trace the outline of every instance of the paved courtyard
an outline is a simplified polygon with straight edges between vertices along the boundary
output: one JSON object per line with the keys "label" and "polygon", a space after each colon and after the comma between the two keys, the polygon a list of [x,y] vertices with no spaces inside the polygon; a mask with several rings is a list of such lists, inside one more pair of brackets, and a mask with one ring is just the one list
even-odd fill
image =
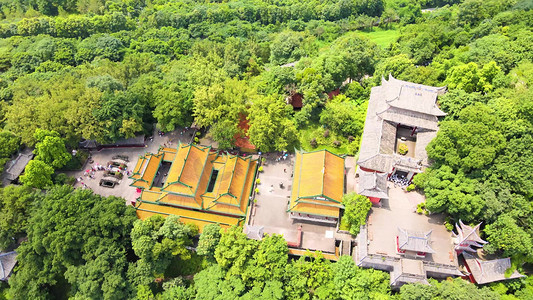
{"label": "paved courtyard", "polygon": [[86,163],[84,167],[81,171],[73,171],[63,172],[76,178],[82,177],[81,182],[76,182],[74,187],[79,188],[83,188],[83,183],[97,194],[104,196],[115,196],[124,198],[127,204],[131,204],[131,202],[136,200],[139,195],[134,187],[131,187],[132,180],[125,175],[118,185],[113,188],[101,187],[99,183],[103,176],[104,171],[96,171],[93,179],[84,175],[86,170],[97,164],[106,166],[107,162],[112,161],[114,156],[119,155],[128,156],[127,170],[132,170],[135,166],[139,157],[147,152],[156,153],[160,146],[166,145],[170,147],[176,147],[178,142],[187,143],[191,142],[193,130],[178,129],[160,137],[155,129],[152,141],[147,138],[145,147],[115,148],[103,149],[99,151],[91,151],[92,164]]}
{"label": "paved courtyard", "polygon": [[389,200],[384,201],[382,208],[372,207],[368,220],[368,249],[370,254],[379,254],[397,257],[402,257],[396,253],[395,239],[398,233],[398,227],[412,231],[425,232],[432,230],[430,246],[437,252],[433,254],[427,254],[425,260],[445,264],[454,263],[453,246],[451,233],[446,230],[444,226],[444,217],[441,215],[424,216],[416,213],[417,204],[424,201],[424,197],[416,192],[407,192],[389,182]]}
{"label": "paved courtyard", "polygon": [[[271,233],[282,234],[288,242],[297,242],[298,226],[302,226],[302,242],[301,247],[313,250],[318,250],[328,252],[334,252],[335,248],[335,244],[334,233],[336,229],[334,225],[318,225],[313,223],[296,220],[291,219],[287,211],[290,198],[292,183],[292,176],[294,155],[289,155],[286,160],[276,161],[276,154],[272,153],[266,155],[267,160],[265,165],[263,165],[264,171],[258,175],[261,182],[258,186],[260,192],[255,196],[256,202],[252,209],[250,220],[250,225],[263,226],[265,233]],[[280,183],[284,185],[281,188]]]}

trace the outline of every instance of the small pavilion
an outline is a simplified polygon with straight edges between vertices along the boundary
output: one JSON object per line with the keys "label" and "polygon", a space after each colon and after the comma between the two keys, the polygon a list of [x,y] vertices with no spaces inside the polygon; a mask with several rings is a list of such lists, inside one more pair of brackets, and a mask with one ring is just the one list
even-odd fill
{"label": "small pavilion", "polygon": [[425,257],[427,253],[435,253],[435,251],[431,248],[430,244],[431,240],[430,239],[432,231],[431,230],[427,232],[408,231],[401,228],[398,228],[399,233],[397,237],[397,252],[402,255],[407,256],[421,257]]}
{"label": "small pavilion", "polygon": [[465,224],[461,220],[455,224],[457,232],[457,234],[452,232],[455,237],[455,251],[463,256],[465,267],[469,273],[468,276],[472,283],[482,284],[522,277],[525,277],[515,270],[512,273],[506,274],[507,270],[512,267],[510,258],[505,258],[490,260],[485,260],[481,259],[477,256],[478,250],[481,250],[488,242],[480,238],[479,233],[481,223],[480,223],[473,227]]}
{"label": "small pavilion", "polygon": [[344,157],[332,153],[326,150],[319,150],[321,151],[307,152],[297,151],[294,167],[292,191],[288,210],[291,218],[328,223],[337,223],[342,206],[342,197],[344,193],[344,182],[345,170]]}
{"label": "small pavilion", "polygon": [[460,255],[463,251],[472,252],[478,251],[472,247],[482,248],[487,242],[480,238],[479,233],[479,229],[482,223],[480,223],[474,227],[469,226],[464,224],[460,219],[459,222],[459,226],[456,222],[456,229],[458,233],[456,234],[452,232],[452,233],[456,239],[454,244],[456,244],[455,249]]}
{"label": "small pavilion", "polygon": [[224,227],[238,225],[245,219],[257,167],[257,160],[225,154],[220,155],[209,147],[187,144],[179,144],[176,149],[170,148],[160,148],[157,154],[149,153],[139,158],[132,175],[133,183],[130,185],[136,187],[142,192],[136,204],[137,216],[142,219],[158,214],[163,216],[178,215],[183,223],[195,223],[201,232],[206,224],[217,223]]}
{"label": "small pavilion", "polygon": [[368,172],[360,169],[358,170],[359,180],[357,193],[361,195],[367,196],[374,206],[375,205],[381,207],[381,199],[388,199],[387,174],[383,173],[373,172]]}

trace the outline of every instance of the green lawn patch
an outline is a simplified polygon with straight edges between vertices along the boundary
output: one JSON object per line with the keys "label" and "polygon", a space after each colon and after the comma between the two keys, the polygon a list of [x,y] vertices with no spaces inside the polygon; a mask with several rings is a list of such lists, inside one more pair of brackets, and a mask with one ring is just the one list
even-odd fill
{"label": "green lawn patch", "polygon": [[400,34],[400,31],[393,26],[389,29],[385,29],[378,27],[374,27],[372,31],[361,31],[357,32],[362,36],[367,37],[372,41],[383,48],[385,48],[395,41]]}
{"label": "green lawn patch", "polygon": [[[349,153],[349,144],[348,139],[340,135],[336,135],[333,131],[329,130],[329,134],[326,138],[323,133],[327,130],[318,125],[310,125],[306,127],[299,130],[299,140],[300,146],[303,150],[308,151],[312,151],[321,150],[325,149],[333,153],[341,155]],[[311,146],[311,141],[315,139],[317,143],[316,147]],[[341,142],[339,146],[335,146],[335,141]]]}

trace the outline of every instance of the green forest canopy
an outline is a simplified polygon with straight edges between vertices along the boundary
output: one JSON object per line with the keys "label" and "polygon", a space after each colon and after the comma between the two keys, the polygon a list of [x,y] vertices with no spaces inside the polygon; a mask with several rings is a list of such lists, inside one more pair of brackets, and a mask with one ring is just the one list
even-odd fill
{"label": "green forest canopy", "polygon": [[[164,131],[190,125],[196,118],[222,146],[231,148],[241,115],[249,117],[251,141],[264,151],[321,147],[341,153],[357,154],[370,88],[380,83],[380,77],[390,74],[400,79],[435,86],[448,85],[449,92],[438,100],[441,108],[448,114],[440,123],[440,132],[427,149],[434,166],[415,178],[416,185],[426,193],[428,211],[447,213],[451,221],[484,222],[483,237],[491,243],[484,249],[513,257],[515,261],[533,263],[533,135],[533,31],[532,1],[432,0],[428,1],[382,0],[181,1],[139,0],[0,0],[0,108],[3,143],[2,164],[23,144],[38,147],[40,159],[22,181],[39,188],[51,188],[53,169],[65,164],[65,151],[83,138],[106,142],[149,131],[154,122]],[[203,258],[182,251],[195,229],[175,225],[179,237],[160,232],[151,236],[153,245],[131,246],[129,238],[146,239],[145,234],[130,235],[133,219],[124,223],[120,237],[111,237],[105,232],[93,239],[68,246],[74,254],[65,256],[59,239],[57,249],[21,247],[21,263],[10,290],[36,300],[63,288],[71,297],[123,298],[124,294],[156,297],[212,299],[226,290],[246,298],[263,293],[271,299],[312,295],[318,298],[345,291],[334,279],[336,273],[321,260],[290,264],[293,268],[283,279],[267,273],[273,280],[252,282],[244,270],[268,263],[241,253],[228,262],[210,240],[203,251],[212,265],[206,266]],[[5,191],[3,209],[15,203],[17,208],[0,217],[28,219],[28,225],[8,227],[0,235],[3,245],[9,245],[9,237],[28,234],[31,245],[40,216],[63,208],[43,205],[32,210],[23,202],[40,197],[19,191]],[[202,269],[195,283],[165,280],[167,289],[151,281],[177,264],[194,273]],[[531,299],[531,278],[493,286],[495,292]],[[492,292],[453,281],[433,286],[434,297],[447,298],[447,283],[468,295],[478,292],[488,298]],[[373,276],[376,288],[356,287],[345,288],[377,296],[391,293],[381,285],[380,273],[357,269],[348,276]],[[86,252],[82,243],[106,244],[100,259],[117,260],[112,270],[99,270],[102,263]],[[55,189],[45,197],[87,199],[97,196]],[[303,108],[298,112],[285,104],[286,96],[297,93],[303,95]],[[220,282],[210,296],[197,294],[202,283]],[[316,281],[301,282],[302,274],[334,274]],[[38,270],[45,270],[39,282],[22,287]],[[400,296],[425,292],[425,288],[409,286]],[[40,258],[33,265],[24,263],[25,255],[30,259],[37,252]],[[341,94],[329,101],[326,93],[339,88]],[[383,46],[384,32],[393,32],[391,42]],[[171,248],[175,255],[147,253]],[[442,7],[430,13],[421,13],[421,7]],[[373,42],[373,27],[380,26],[376,39],[382,46]],[[38,131],[51,133],[47,139],[39,139]],[[271,236],[272,247],[284,248]],[[261,246],[251,241],[246,250]],[[160,219],[150,230],[164,226]],[[104,280],[98,273],[114,274]],[[95,279],[81,282],[90,273]],[[296,61],[294,68],[281,66]]]}

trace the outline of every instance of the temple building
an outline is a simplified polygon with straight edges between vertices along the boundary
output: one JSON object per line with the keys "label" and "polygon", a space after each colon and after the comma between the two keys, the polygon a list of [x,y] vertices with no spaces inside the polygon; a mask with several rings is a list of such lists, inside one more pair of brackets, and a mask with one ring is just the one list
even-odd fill
{"label": "temple building", "polygon": [[407,283],[418,283],[428,285],[426,270],[425,270],[423,262],[419,260],[407,259],[402,259],[395,262],[392,270],[390,274],[390,286],[397,287]]}
{"label": "temple building", "polygon": [[459,221],[459,226],[456,222],[456,228],[458,233],[456,234],[452,232],[455,238],[455,249],[460,255],[463,251],[472,252],[478,251],[472,247],[482,248],[487,242],[479,237],[479,230],[481,223],[474,227],[469,226],[464,224],[460,219]]}
{"label": "temple building", "polygon": [[217,223],[224,227],[239,225],[245,219],[256,172],[257,162],[249,157],[245,158],[226,154],[221,155],[212,151],[210,147],[186,144],[179,144],[176,149],[170,148],[160,148],[157,154],[148,153],[140,157],[134,169],[131,177],[134,181],[131,185],[141,190],[141,194],[136,204],[137,215],[141,220],[156,214],[164,216],[173,215],[178,215],[183,223],[196,223],[201,233],[204,226],[211,223]]}
{"label": "temple building", "polygon": [[425,257],[427,253],[436,253],[430,246],[431,240],[431,230],[427,232],[408,231],[398,227],[398,236],[396,237],[396,241],[397,251],[400,255],[408,257],[410,256],[415,257]]}
{"label": "temple building", "polygon": [[362,171],[383,173],[390,175],[395,173],[401,178],[406,178],[409,182],[415,174],[422,172],[428,165],[428,157],[425,149],[429,142],[436,136],[438,128],[438,118],[447,115],[439,109],[436,103],[438,96],[446,93],[446,87],[434,87],[402,81],[389,76],[388,80],[382,79],[381,86],[373,87],[370,96],[360,150],[360,154],[357,164]]}
{"label": "temple building", "polygon": [[484,284],[492,282],[513,279],[522,277],[526,277],[515,270],[511,274],[506,275],[506,271],[512,267],[511,263],[510,258],[506,258],[490,260],[488,261],[479,259],[473,255],[464,252],[463,255],[467,269],[470,274],[468,276],[471,282],[479,284]]}
{"label": "temple building", "polygon": [[359,182],[357,190],[357,193],[361,195],[367,196],[374,206],[375,205],[381,207],[381,200],[388,199],[387,177],[386,173],[371,172],[367,172],[363,170],[359,169],[358,171],[359,178]]}
{"label": "temple building", "polygon": [[342,204],[342,197],[344,193],[344,180],[345,170],[344,157],[336,155],[326,150],[320,150],[322,151],[308,152],[297,151],[294,166],[292,191],[288,211],[292,219],[308,220],[318,222],[337,224],[341,208],[345,208]]}
{"label": "temple building", "polygon": [[465,224],[461,220],[455,224],[457,233],[453,233],[455,239],[454,243],[456,252],[462,254],[468,278],[474,283],[481,284],[523,277],[518,271],[514,270],[508,274],[505,273],[512,267],[510,258],[505,258],[489,260],[480,259],[477,254],[487,242],[480,238],[479,234],[479,230],[481,223],[473,227]]}

